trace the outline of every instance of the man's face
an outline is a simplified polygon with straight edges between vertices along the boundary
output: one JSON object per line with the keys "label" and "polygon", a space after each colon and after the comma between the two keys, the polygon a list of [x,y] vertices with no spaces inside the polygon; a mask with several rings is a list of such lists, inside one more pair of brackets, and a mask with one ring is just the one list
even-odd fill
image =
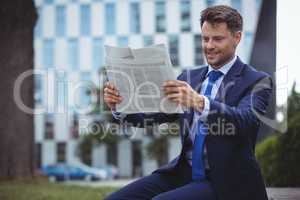
{"label": "man's face", "polygon": [[214,68],[218,69],[219,68],[230,61],[235,53],[236,46],[239,44],[241,37],[241,31],[233,33],[228,29],[227,24],[223,22],[221,23],[212,24],[206,21],[205,21],[202,26],[202,45],[207,62]]}

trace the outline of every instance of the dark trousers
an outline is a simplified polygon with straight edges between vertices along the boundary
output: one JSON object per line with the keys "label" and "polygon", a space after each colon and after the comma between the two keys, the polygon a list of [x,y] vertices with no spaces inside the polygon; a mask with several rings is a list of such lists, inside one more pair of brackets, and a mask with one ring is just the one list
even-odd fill
{"label": "dark trousers", "polygon": [[209,175],[205,181],[201,182],[193,182],[191,176],[191,167],[187,163],[182,161],[179,165],[175,170],[171,172],[161,173],[155,172],[148,176],[139,179],[131,183],[105,198],[105,200],[180,200],[184,199],[195,200],[216,200],[215,194],[210,184]]}

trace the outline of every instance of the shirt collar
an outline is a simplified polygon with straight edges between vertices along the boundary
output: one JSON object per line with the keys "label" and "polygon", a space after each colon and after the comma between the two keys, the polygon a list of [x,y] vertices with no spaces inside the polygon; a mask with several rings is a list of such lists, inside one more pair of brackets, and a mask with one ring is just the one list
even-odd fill
{"label": "shirt collar", "polygon": [[[235,62],[237,58],[237,56],[235,55],[232,60],[231,60],[220,68],[217,70],[223,73],[223,75],[226,75],[227,73],[233,65]],[[208,67],[208,72],[207,74],[210,74],[208,73],[212,71],[214,70],[211,66],[210,64]]]}

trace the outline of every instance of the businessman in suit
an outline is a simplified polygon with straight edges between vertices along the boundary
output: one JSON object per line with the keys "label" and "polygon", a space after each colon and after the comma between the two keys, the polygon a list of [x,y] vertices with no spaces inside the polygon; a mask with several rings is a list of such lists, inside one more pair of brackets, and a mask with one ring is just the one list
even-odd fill
{"label": "businessman in suit", "polygon": [[[163,86],[165,95],[169,100],[187,108],[183,114],[169,114],[161,113],[147,114],[141,113],[124,115],[114,112],[115,117],[124,123],[129,122],[135,126],[142,127],[148,123],[160,123],[171,122],[179,118],[182,147],[180,155],[169,163],[156,170],[150,175],[142,178],[124,187],[118,191],[108,196],[105,200],[141,200],[145,199],[162,200],[180,200],[184,199],[193,200],[268,200],[263,179],[255,157],[255,143],[259,127],[261,123],[260,116],[265,114],[272,89],[272,83],[270,77],[265,73],[257,71],[249,65],[243,63],[235,53],[242,36],[243,21],[241,15],[233,8],[226,6],[214,6],[206,9],[201,12],[202,45],[208,66],[185,71],[180,74],[177,80],[166,81]],[[120,103],[122,99],[117,90],[111,83],[107,83],[104,89],[104,99],[107,105],[113,110],[116,104]]]}

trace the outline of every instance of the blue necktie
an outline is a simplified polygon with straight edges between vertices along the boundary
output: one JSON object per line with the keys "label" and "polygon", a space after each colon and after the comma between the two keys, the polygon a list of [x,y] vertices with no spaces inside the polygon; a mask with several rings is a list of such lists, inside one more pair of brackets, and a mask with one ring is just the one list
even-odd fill
{"label": "blue necktie", "polygon": [[[205,137],[207,133],[207,130],[201,121],[198,121],[196,125],[197,126],[195,138],[193,147],[192,160],[192,179],[195,181],[200,181],[205,179],[205,169],[203,157],[203,153]],[[217,79],[218,80],[223,74],[223,73],[219,71],[210,71],[208,75],[208,83],[206,88],[204,94],[206,97],[210,98],[212,90],[213,85]]]}

